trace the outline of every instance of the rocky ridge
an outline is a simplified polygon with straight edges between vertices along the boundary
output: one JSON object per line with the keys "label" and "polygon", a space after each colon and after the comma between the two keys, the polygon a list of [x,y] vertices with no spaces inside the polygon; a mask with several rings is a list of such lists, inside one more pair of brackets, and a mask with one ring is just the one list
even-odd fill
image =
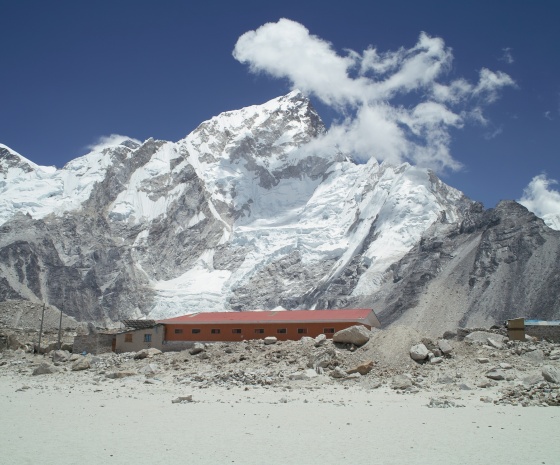
{"label": "rocky ridge", "polygon": [[309,143],[326,130],[310,101],[297,91],[264,104],[224,113],[202,124],[178,143],[150,139],[142,143],[131,141],[97,149],[60,169],[39,167],[3,145],[0,160],[0,300],[44,301],[80,321],[92,321],[107,327],[124,318],[164,318],[192,311],[366,307],[374,307],[385,326],[398,322],[438,334],[458,326],[488,326],[511,316],[555,318],[560,314],[560,233],[547,228],[542,221],[514,202],[504,202],[488,211],[447,185],[430,172],[405,164],[394,166],[370,160],[367,164],[357,164],[334,148],[316,152]]}

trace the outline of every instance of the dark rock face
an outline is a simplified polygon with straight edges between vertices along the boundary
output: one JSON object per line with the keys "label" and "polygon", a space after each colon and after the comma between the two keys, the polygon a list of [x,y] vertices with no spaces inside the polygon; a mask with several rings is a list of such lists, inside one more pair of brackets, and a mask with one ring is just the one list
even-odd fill
{"label": "dark rock face", "polygon": [[471,210],[467,218],[453,228],[431,231],[423,237],[419,244],[392,268],[393,282],[386,285],[386,296],[377,302],[382,309],[378,315],[384,325],[397,321],[412,311],[421,315],[416,321],[419,326],[423,325],[422,316],[430,313],[436,299],[443,308],[441,320],[446,318],[460,327],[475,327],[484,323],[501,324],[504,320],[518,316],[545,319],[556,319],[560,313],[560,232],[551,230],[538,218],[516,202],[504,200],[493,210]]}

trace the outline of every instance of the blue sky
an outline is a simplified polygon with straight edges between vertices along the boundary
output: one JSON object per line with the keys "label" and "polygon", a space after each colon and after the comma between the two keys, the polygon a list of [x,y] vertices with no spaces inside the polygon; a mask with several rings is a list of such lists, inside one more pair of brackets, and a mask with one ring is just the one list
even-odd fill
{"label": "blue sky", "polygon": [[[516,85],[502,85],[494,98],[470,95],[470,110],[481,105],[485,123],[468,116],[462,124],[448,128],[450,157],[463,166],[459,170],[444,166],[439,175],[448,183],[490,208],[502,199],[518,199],[535,176],[546,173],[544,189],[558,190],[552,180],[560,180],[560,2],[556,1],[386,1],[304,2],[286,1],[190,2],[168,1],[34,1],[0,2],[0,60],[0,141],[38,164],[59,166],[87,152],[87,147],[109,134],[122,134],[142,140],[150,137],[175,141],[184,137],[203,121],[223,111],[260,103],[289,92],[294,84],[293,70],[271,70],[252,47],[243,64],[231,54],[239,39],[245,32],[257,30],[265,24],[288,18],[318,38],[331,44],[331,51],[339,58],[348,56],[348,48],[360,54],[371,45],[379,54],[414,49],[423,30],[430,38],[440,38],[453,59],[443,79],[448,83],[461,79],[476,86],[482,68],[509,76]],[[310,85],[309,95],[327,124],[359,111],[360,106],[326,102],[325,92]],[[425,89],[400,96],[391,105],[410,107]],[[456,108],[457,115],[467,111],[466,107]],[[250,72],[250,64],[262,72]]]}

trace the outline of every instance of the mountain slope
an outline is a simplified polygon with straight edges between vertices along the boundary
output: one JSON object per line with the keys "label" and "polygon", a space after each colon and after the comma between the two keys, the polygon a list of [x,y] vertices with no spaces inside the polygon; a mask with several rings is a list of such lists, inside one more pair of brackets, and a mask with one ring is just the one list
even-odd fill
{"label": "mountain slope", "polygon": [[[2,196],[0,203],[0,299],[44,300],[78,319],[110,323],[126,317],[167,317],[194,311],[318,308],[377,305],[386,322],[401,321],[410,309],[430,314],[432,303],[421,300],[428,281],[453,275],[461,260],[438,261],[417,248],[444,241],[450,255],[463,248],[466,258],[477,253],[481,225],[470,231],[466,224],[481,224],[488,213],[428,171],[405,164],[394,166],[370,160],[367,164],[357,164],[334,148],[320,153],[311,150],[308,143],[322,135],[326,129],[308,99],[296,91],[267,103],[221,114],[204,123],[177,143],[150,139],[140,144],[131,140],[93,151],[60,169],[39,167],[2,145],[0,168]],[[474,293],[455,312],[478,316],[475,301],[489,299],[490,293]],[[421,268],[430,267],[432,279],[422,278]],[[549,237],[552,251],[557,237],[546,232],[539,235]],[[549,261],[539,275],[550,276]],[[499,239],[491,235],[489,242],[493,245]],[[439,236],[455,235],[446,242]],[[524,255],[519,260],[524,264],[530,259]],[[493,314],[488,304],[483,310]]]}

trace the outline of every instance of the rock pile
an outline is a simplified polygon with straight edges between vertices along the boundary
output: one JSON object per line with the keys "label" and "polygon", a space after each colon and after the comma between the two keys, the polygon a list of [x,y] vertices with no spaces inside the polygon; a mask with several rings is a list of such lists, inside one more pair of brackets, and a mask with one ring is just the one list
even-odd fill
{"label": "rock pile", "polygon": [[338,383],[346,387],[351,384],[366,389],[383,387],[408,395],[420,392],[437,392],[437,399],[429,406],[438,408],[451,406],[448,395],[481,392],[480,401],[501,404],[558,406],[560,379],[560,344],[543,341],[509,341],[499,334],[490,332],[472,331],[463,335],[463,339],[447,337],[433,340],[421,337],[415,330],[404,327],[393,327],[388,330],[369,333],[369,340],[361,345],[355,344],[363,341],[337,342],[324,338],[304,338],[299,341],[276,341],[269,345],[263,340],[245,341],[237,343],[195,343],[191,349],[180,352],[160,352],[157,348],[122,354],[110,353],[94,356],[73,354],[64,350],[53,350],[48,355],[34,355],[21,349],[0,351],[0,375],[26,376],[37,375],[76,378],[96,385],[106,383],[125,383],[170,384],[200,389],[216,386],[228,389],[233,387],[275,389],[313,388]]}

